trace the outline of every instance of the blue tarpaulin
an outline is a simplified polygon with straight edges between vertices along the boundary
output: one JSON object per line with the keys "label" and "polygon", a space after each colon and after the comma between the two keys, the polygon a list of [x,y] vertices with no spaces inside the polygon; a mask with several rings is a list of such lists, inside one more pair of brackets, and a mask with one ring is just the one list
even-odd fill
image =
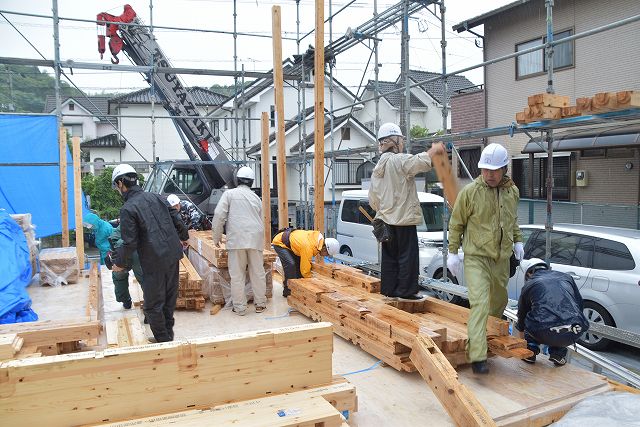
{"label": "blue tarpaulin", "polygon": [[[4,115],[0,114],[0,207],[11,213],[32,213],[32,222],[36,227],[35,231],[38,238],[62,232],[59,167],[55,165],[44,166],[32,164],[59,163],[59,150],[58,133],[55,116],[34,116]],[[69,229],[75,229],[72,158],[67,147],[67,180]],[[84,212],[87,211],[85,199],[83,195]]]}
{"label": "blue tarpaulin", "polygon": [[31,300],[25,288],[30,282],[32,275],[29,251],[24,233],[15,221],[5,212],[0,211],[0,324],[33,321],[38,319],[37,315],[31,309]]}

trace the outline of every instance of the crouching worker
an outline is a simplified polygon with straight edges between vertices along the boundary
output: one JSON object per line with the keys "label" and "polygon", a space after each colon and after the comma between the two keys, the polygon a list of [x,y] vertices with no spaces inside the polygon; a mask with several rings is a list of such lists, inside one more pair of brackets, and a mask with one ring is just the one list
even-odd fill
{"label": "crouching worker", "polygon": [[339,243],[336,239],[330,238],[325,238],[319,231],[295,230],[289,228],[275,235],[272,241],[273,246],[282,264],[284,273],[283,290],[283,296],[287,297],[291,294],[287,284],[288,279],[305,278],[311,278],[311,262],[313,257],[318,255],[325,256],[333,256],[339,252]]}
{"label": "crouching worker", "polygon": [[529,350],[533,351],[534,355],[523,360],[529,363],[535,363],[540,343],[549,346],[549,360],[557,366],[562,366],[566,364],[567,347],[575,343],[583,333],[587,331],[589,326],[588,321],[583,313],[583,301],[573,278],[568,274],[550,270],[544,261],[540,259],[535,258],[522,261],[520,266],[525,273],[525,285],[520,296],[518,306],[518,319],[516,328],[524,334]]}
{"label": "crouching worker", "polygon": [[102,219],[94,213],[88,213],[84,215],[83,221],[83,225],[88,228],[94,233],[96,246],[99,250],[100,254],[100,261],[102,265],[105,265],[105,258],[111,249],[109,238],[112,233],[113,229],[112,225],[108,222]]}
{"label": "crouching worker", "polygon": [[[114,285],[114,290],[116,301],[122,303],[125,309],[132,309],[132,301],[129,289],[129,269],[124,270],[112,271],[112,278]],[[110,270],[112,267],[115,255],[123,245],[123,241],[121,237],[119,224],[113,231],[109,239],[112,249],[106,263]],[[137,251],[133,251],[131,259],[131,265],[136,279],[141,286],[143,286],[143,273],[142,269]]]}

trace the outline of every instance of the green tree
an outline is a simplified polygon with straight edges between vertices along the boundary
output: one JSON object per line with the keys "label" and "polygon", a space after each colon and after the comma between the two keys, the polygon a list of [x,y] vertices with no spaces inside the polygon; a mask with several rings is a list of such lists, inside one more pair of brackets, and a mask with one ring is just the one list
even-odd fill
{"label": "green tree", "polygon": [[419,126],[420,125],[415,125],[411,128],[410,133],[410,135],[412,139],[421,138],[428,136],[429,132],[427,128]]}
{"label": "green tree", "polygon": [[109,167],[103,170],[101,174],[97,175],[89,174],[83,177],[82,182],[82,188],[85,194],[90,197],[91,203],[91,208],[95,210],[102,219],[108,220],[118,218],[120,209],[123,204],[123,200],[118,192],[112,188],[111,177],[113,168]]}
{"label": "green tree", "polygon": [[[209,89],[220,94],[228,96],[232,96],[235,91],[235,85],[227,85],[213,84]],[[242,84],[240,81],[238,84],[238,92],[241,93],[242,89]],[[245,88],[250,85],[252,81],[249,82],[245,81]]]}

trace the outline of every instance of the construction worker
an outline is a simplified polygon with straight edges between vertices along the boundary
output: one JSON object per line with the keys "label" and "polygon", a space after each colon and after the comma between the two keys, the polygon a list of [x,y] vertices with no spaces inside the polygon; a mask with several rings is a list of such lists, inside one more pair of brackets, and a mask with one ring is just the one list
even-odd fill
{"label": "construction worker", "polygon": [[313,257],[318,255],[323,256],[333,256],[338,253],[340,245],[336,239],[332,238],[325,238],[319,231],[311,230],[296,230],[288,228],[283,231],[276,234],[272,241],[272,244],[282,264],[284,273],[283,290],[283,296],[288,297],[291,293],[287,285],[288,279],[303,278],[307,278],[311,277],[311,262]]}
{"label": "construction worker", "polygon": [[174,194],[172,194],[167,197],[167,203],[174,209],[178,211],[181,219],[187,228],[187,229],[202,230],[210,229],[210,224],[205,215],[201,212],[199,210],[195,204],[188,200],[181,200]]}
{"label": "construction worker", "polygon": [[95,238],[96,246],[100,252],[100,264],[104,265],[107,254],[111,249],[111,245],[109,243],[109,237],[113,231],[113,226],[92,212],[83,215],[82,220],[84,226],[92,231]]}
{"label": "construction worker", "polygon": [[123,271],[131,267],[133,252],[138,252],[143,272],[143,280],[142,284],[144,303],[144,312],[154,337],[151,341],[164,342],[173,340],[174,312],[178,293],[179,277],[179,262],[183,255],[182,249],[187,246],[188,232],[176,212],[168,207],[160,196],[143,191],[138,184],[136,171],[130,165],[122,164],[113,169],[112,184],[125,200],[124,204],[120,211],[120,228],[123,244],[114,260],[113,271]]}
{"label": "construction worker", "polygon": [[[449,227],[449,238],[447,266],[455,276],[459,276],[462,263],[464,262],[464,277],[468,290],[468,297],[471,311],[468,323],[468,357],[474,373],[481,374],[488,374],[486,324],[489,315],[500,318],[508,301],[507,286],[510,275],[510,257],[514,252],[517,260],[522,260],[524,253],[521,234],[517,221],[517,209],[519,201],[519,192],[513,181],[506,174],[509,157],[506,149],[501,145],[493,143],[483,149],[478,166],[482,174],[462,189],[457,198],[452,211]],[[464,261],[458,253],[461,243],[464,253]]]}
{"label": "construction worker", "polygon": [[442,143],[434,144],[429,150],[415,155],[403,153],[405,139],[399,126],[393,123],[386,123],[380,126],[377,136],[381,156],[373,171],[368,197],[370,206],[376,211],[375,219],[388,224],[391,240],[382,242],[381,277],[381,293],[387,297],[417,300],[421,298],[418,294],[419,256],[417,226],[424,221],[415,183],[415,175],[431,170],[431,159],[434,154],[446,152]]}
{"label": "construction worker", "polygon": [[573,278],[569,274],[550,270],[544,261],[537,258],[522,261],[520,266],[525,276],[525,284],[520,295],[518,306],[518,319],[516,327],[527,342],[527,346],[534,354],[530,357],[522,360],[528,363],[535,363],[536,357],[540,352],[539,345],[544,344],[549,347],[549,359],[556,366],[562,366],[566,364],[567,347],[575,343],[589,327],[589,323],[583,312],[583,300]]}
{"label": "construction worker", "polygon": [[226,248],[228,252],[229,271],[231,283],[231,293],[233,305],[233,312],[239,315],[245,315],[247,311],[247,303],[245,291],[246,273],[248,268],[250,281],[253,290],[255,311],[261,314],[266,308],[266,283],[263,252],[264,246],[264,223],[262,211],[262,200],[251,190],[255,177],[254,171],[245,165],[239,169],[236,175],[237,187],[224,192],[216,207],[212,225],[214,245],[219,246],[225,224],[226,224]]}
{"label": "construction worker", "polygon": [[[132,309],[132,301],[129,289],[129,270],[115,271],[112,270],[112,280],[114,284],[114,290],[116,301],[122,303],[125,309]],[[131,266],[137,281],[142,287],[143,281],[143,273],[139,257],[137,251],[134,251],[131,258],[132,260]],[[114,229],[109,239],[111,248],[116,252],[124,243],[121,237],[120,226],[119,224]]]}

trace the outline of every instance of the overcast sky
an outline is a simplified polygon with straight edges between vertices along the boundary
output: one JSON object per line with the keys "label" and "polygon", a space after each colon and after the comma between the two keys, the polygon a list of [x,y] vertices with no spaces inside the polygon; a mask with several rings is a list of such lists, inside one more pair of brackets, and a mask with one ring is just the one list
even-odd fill
{"label": "overcast sky", "polygon": [[[159,29],[153,31],[161,47],[173,66],[222,70],[234,70],[233,35]],[[233,32],[233,0],[153,0],[153,25],[225,31]],[[448,72],[482,62],[482,50],[475,46],[475,37],[469,33],[456,34],[450,29],[454,24],[509,3],[511,0],[446,0],[447,60]],[[292,0],[237,0],[237,31],[261,35],[271,35],[271,10],[274,5],[282,6],[282,35],[295,40],[283,40],[283,59],[296,53],[296,2]],[[430,12],[423,10],[410,19],[410,65],[412,69],[441,72],[440,23]],[[63,20],[60,25],[61,59],[109,64],[109,53],[101,62],[97,50],[96,24]],[[91,93],[101,92],[131,91],[148,86],[138,73],[74,70],[73,80],[80,88]],[[334,77],[355,92],[364,77],[364,82],[374,78],[373,61],[365,71],[370,52],[365,46],[359,45],[338,56]],[[267,71],[272,68],[272,43],[270,38],[238,36],[237,43],[238,70],[244,65],[246,70]],[[4,14],[38,49],[48,59],[53,59],[52,20]],[[396,24],[380,34],[380,80],[396,80],[400,69],[400,24]],[[60,17],[71,18],[94,19],[98,12],[107,12],[116,15],[122,14],[124,2],[77,0],[58,0]],[[358,0],[334,18],[332,28],[334,40],[344,35],[349,27],[355,28],[373,17],[373,0]],[[14,30],[4,18],[0,17],[0,57],[40,58],[33,48]],[[51,0],[0,0],[0,10],[51,15]],[[311,0],[300,0],[300,34],[304,35],[314,28],[315,1]],[[214,83],[233,84],[233,78],[181,75],[188,86],[198,85],[207,87]],[[150,23],[150,0],[131,0],[130,4],[146,24]],[[476,70],[465,74],[473,83],[482,84],[482,70]],[[397,3],[388,0],[378,0],[378,13]],[[348,0],[339,0],[331,3],[333,14],[347,4]],[[301,42],[301,51],[313,43],[316,37],[312,34]],[[329,43],[330,28],[328,22],[325,26],[325,45]],[[329,17],[329,1],[325,0],[325,19]],[[130,63],[124,55],[120,55],[122,65]]]}

